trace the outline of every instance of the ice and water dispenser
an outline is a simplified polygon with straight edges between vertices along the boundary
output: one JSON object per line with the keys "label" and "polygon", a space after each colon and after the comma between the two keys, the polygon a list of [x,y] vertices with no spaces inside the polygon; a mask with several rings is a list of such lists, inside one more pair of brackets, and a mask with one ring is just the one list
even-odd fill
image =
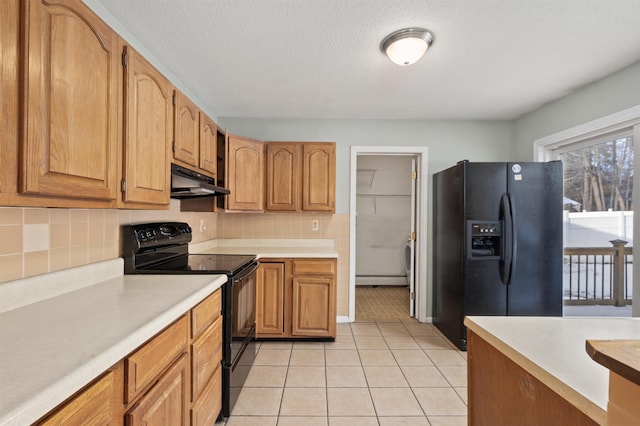
{"label": "ice and water dispenser", "polygon": [[469,259],[482,260],[501,260],[503,243],[502,242],[502,221],[467,221],[467,256]]}

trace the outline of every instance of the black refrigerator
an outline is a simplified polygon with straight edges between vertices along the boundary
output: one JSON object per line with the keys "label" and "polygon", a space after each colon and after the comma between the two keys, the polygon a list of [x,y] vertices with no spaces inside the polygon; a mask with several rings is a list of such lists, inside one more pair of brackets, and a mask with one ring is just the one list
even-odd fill
{"label": "black refrigerator", "polygon": [[433,322],[444,335],[462,350],[466,350],[467,337],[463,319],[468,315],[515,316],[562,316],[562,267],[563,257],[562,200],[562,163],[558,161],[539,163],[478,163],[462,161],[454,166],[435,174],[433,181]]}

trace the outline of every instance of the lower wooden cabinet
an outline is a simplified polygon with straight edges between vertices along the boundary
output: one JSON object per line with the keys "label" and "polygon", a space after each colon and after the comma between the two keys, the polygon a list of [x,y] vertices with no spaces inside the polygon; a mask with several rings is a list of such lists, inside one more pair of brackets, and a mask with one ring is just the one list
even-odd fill
{"label": "lower wooden cabinet", "polygon": [[184,353],[158,381],[125,415],[126,424],[130,426],[147,425],[187,425],[187,413],[189,398],[189,365],[188,354]]}
{"label": "lower wooden cabinet", "polygon": [[58,425],[77,426],[90,425],[120,425],[122,421],[122,361],[112,369],[108,371],[78,393],[49,416],[36,424],[49,426]]}
{"label": "lower wooden cabinet", "polygon": [[257,276],[256,315],[256,332],[258,337],[272,336],[273,337],[283,337],[285,332],[284,316],[285,261],[261,261],[258,269]]}
{"label": "lower wooden cabinet", "polygon": [[222,318],[221,290],[219,289],[191,310],[192,322],[191,367],[192,374],[191,387],[191,408],[190,425],[213,425],[221,412],[222,404]]}
{"label": "lower wooden cabinet", "polygon": [[260,261],[260,267],[258,271],[256,318],[258,338],[336,338],[336,259],[265,259]]}
{"label": "lower wooden cabinet", "polygon": [[218,419],[222,404],[222,335],[221,290],[218,289],[199,304],[115,365],[36,423],[44,425],[129,425],[212,425]]}
{"label": "lower wooden cabinet", "polygon": [[188,327],[187,317],[183,316],[177,321],[147,343],[131,355],[125,359],[126,377],[126,387],[125,402],[130,403],[151,385],[165,369],[181,354],[187,351]]}
{"label": "lower wooden cabinet", "polygon": [[191,412],[191,425],[196,426],[213,425],[221,412],[222,404],[221,392],[222,380],[222,368],[220,364],[215,371],[211,379],[198,399],[193,404]]}

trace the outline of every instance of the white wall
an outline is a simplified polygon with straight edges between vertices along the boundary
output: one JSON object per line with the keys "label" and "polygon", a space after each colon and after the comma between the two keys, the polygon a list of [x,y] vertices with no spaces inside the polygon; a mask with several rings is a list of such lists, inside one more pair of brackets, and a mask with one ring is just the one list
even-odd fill
{"label": "white wall", "polygon": [[572,94],[550,103],[517,119],[514,124],[514,161],[533,161],[533,142],[538,139],[565,130],[590,121],[615,113],[640,104],[640,61],[630,66],[581,89]]}

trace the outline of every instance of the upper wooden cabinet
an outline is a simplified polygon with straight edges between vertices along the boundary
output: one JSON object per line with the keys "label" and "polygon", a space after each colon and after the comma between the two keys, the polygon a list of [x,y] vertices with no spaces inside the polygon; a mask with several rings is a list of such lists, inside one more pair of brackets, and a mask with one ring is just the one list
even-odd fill
{"label": "upper wooden cabinet", "polygon": [[208,116],[201,112],[200,113],[200,145],[199,168],[216,178],[217,171],[217,149],[218,127]]}
{"label": "upper wooden cabinet", "polygon": [[244,211],[263,211],[264,181],[264,142],[233,135],[228,135],[226,156],[227,162],[226,178],[225,182],[230,192],[226,197],[226,209]]}
{"label": "upper wooden cabinet", "polygon": [[307,211],[320,211],[335,212],[335,189],[336,183],[335,179],[336,165],[335,143],[304,143],[302,146],[302,172],[303,176],[302,203],[302,210]]}
{"label": "upper wooden cabinet", "polygon": [[301,181],[301,147],[299,143],[277,142],[269,142],[265,144],[266,148],[266,202],[265,209],[271,211],[295,211],[300,210],[301,205],[300,200],[301,196],[300,192],[302,188]]}
{"label": "upper wooden cabinet", "polygon": [[273,211],[308,211],[335,212],[335,143],[327,142],[266,142],[266,210]]}
{"label": "upper wooden cabinet", "polygon": [[217,125],[183,94],[176,90],[174,94],[174,129],[173,158],[177,163],[190,168],[195,168],[199,171],[216,178],[216,163]]}
{"label": "upper wooden cabinet", "polygon": [[21,159],[18,182],[18,193],[87,199],[112,200],[114,206],[117,195],[117,157],[119,140],[118,119],[121,109],[119,105],[120,59],[120,38],[80,0],[23,1],[24,21],[22,27],[24,32],[23,81]]}
{"label": "upper wooden cabinet", "polygon": [[8,194],[16,190],[18,167],[17,157],[18,121],[19,75],[20,21],[20,5],[19,0],[0,1],[0,94],[0,108],[2,112],[0,119],[0,162],[2,166],[0,172],[0,204],[4,205]]}
{"label": "upper wooden cabinet", "polygon": [[173,153],[174,159],[195,167],[199,167],[200,143],[200,114],[199,110],[194,103],[189,100],[186,96],[177,90],[174,90],[174,130]]}
{"label": "upper wooden cabinet", "polygon": [[173,107],[172,102],[173,88],[170,82],[133,49],[125,45],[123,56],[123,63],[125,68],[124,101],[125,112],[124,133],[124,154],[122,175],[123,207],[168,207],[170,196],[170,173],[171,143],[173,135]]}

